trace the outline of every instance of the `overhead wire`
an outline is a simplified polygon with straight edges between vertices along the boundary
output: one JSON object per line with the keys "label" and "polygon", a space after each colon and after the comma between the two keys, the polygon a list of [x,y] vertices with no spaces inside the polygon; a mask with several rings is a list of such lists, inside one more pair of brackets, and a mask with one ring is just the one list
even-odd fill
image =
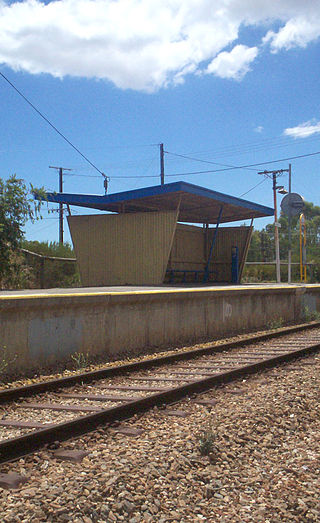
{"label": "overhead wire", "polygon": [[[182,158],[203,163],[211,164],[226,167],[236,167],[236,166],[228,164],[224,164],[215,162],[210,160],[204,160],[197,158],[191,157],[189,156],[176,153],[174,153],[165,150],[164,152],[167,154]],[[248,170],[256,171],[253,169],[248,168]]]}
{"label": "overhead wire", "polygon": [[95,178],[99,178],[100,180],[100,176],[94,175],[88,175],[73,173],[69,173],[65,172],[64,175],[65,176],[78,177]]}
{"label": "overhead wire", "polygon": [[[219,169],[199,171],[186,172],[178,173],[171,173],[164,175],[167,177],[190,176],[192,175],[216,173],[229,171],[242,169],[246,169],[257,172],[253,167],[258,167],[264,165],[297,159],[319,155],[320,151],[315,152],[283,158],[265,161],[256,163],[237,166],[226,166],[225,168]],[[159,178],[159,174],[154,175],[117,175],[111,177],[113,178],[125,179],[150,178]],[[163,151],[167,154],[173,155],[179,157],[192,160],[220,165],[222,165],[212,161],[207,161],[190,157],[176,153],[165,151]],[[86,176],[90,177],[90,175],[82,175],[74,174],[76,176]],[[71,177],[73,174],[69,174]]]}
{"label": "overhead wire", "polygon": [[[56,226],[56,222],[51,222],[53,223],[46,224],[45,226],[35,230],[36,234],[37,234],[45,230],[54,227],[52,226]],[[35,229],[35,225],[33,225],[33,230]]]}
{"label": "overhead wire", "polygon": [[[320,151],[315,152],[283,158],[265,161],[252,164],[248,164],[239,166],[235,166],[227,167],[221,169],[198,171],[185,172],[179,173],[175,173],[165,174],[165,177],[169,177],[188,176],[202,174],[211,174],[230,171],[235,170],[246,169],[252,167],[257,167],[270,164],[275,163],[308,157],[319,155]],[[150,178],[159,178],[159,174],[154,175],[117,175],[111,177],[113,178],[125,179]],[[82,175],[74,174],[77,176],[92,177],[92,175]],[[254,168],[250,170],[256,171]]]}
{"label": "overhead wire", "polygon": [[[239,154],[253,151],[255,149],[270,149],[270,147],[278,147],[288,146],[292,145],[292,138],[284,137],[273,137],[261,141],[255,142],[250,142],[242,144],[235,145],[231,145],[216,149],[210,149],[199,151],[193,151],[184,154],[192,155],[196,154],[197,155],[212,153],[215,157],[224,156],[228,156],[239,153]],[[318,141],[319,137],[310,136],[308,137],[300,138],[299,145],[304,145],[305,141],[311,142]]]}
{"label": "overhead wire", "polygon": [[299,155],[290,157],[267,161],[239,166],[231,167],[220,169],[213,170],[197,171],[178,173],[166,174],[166,177],[170,177],[185,176],[201,174],[213,173],[229,171],[242,169],[250,167],[257,167],[262,165],[266,165],[274,163],[277,163],[285,161],[318,155],[320,154],[320,151]]}
{"label": "overhead wire", "polygon": [[[320,154],[320,151],[299,155],[268,161],[238,166],[232,166],[211,161],[207,161],[196,158],[189,157],[186,155],[181,155],[167,151],[164,151],[168,154],[195,161],[217,165],[223,165],[225,168],[212,170],[198,171],[166,174],[166,177],[188,176],[201,174],[205,174],[230,171],[232,170],[247,169],[254,167],[296,159],[314,156]],[[15,85],[0,71],[0,75],[25,101],[60,137],[64,140],[92,167],[104,177],[107,176],[63,134]],[[130,179],[145,178],[157,178],[160,176],[158,175],[127,175],[111,176],[114,178]],[[76,175],[74,176],[93,177],[92,175]],[[160,144],[148,144],[154,146]]]}
{"label": "overhead wire", "polygon": [[240,198],[244,196],[266,181],[267,177],[263,178],[260,182],[255,185],[250,189],[240,195]]}
{"label": "overhead wire", "polygon": [[35,106],[8,78],[0,71],[0,75],[32,108],[36,111],[38,115],[56,131],[78,154],[98,172],[105,177],[105,174],[86,156],[61,132],[57,128],[54,124],[52,124],[48,118],[38,109]]}

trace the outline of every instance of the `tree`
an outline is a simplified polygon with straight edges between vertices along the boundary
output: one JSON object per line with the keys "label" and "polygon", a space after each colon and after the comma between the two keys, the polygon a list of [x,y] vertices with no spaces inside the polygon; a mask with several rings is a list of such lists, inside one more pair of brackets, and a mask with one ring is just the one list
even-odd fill
{"label": "tree", "polygon": [[[310,202],[305,202],[304,214],[305,216],[307,240],[307,262],[314,264],[308,275],[309,281],[320,281],[320,207]],[[248,261],[264,261],[266,262],[275,260],[274,243],[274,224],[268,224],[262,231],[254,230],[251,245],[248,254]],[[275,279],[274,266],[271,271],[271,266],[246,266],[246,277],[252,281],[266,281]],[[279,229],[280,251],[280,257],[282,261],[286,261],[288,256],[288,217],[281,212],[279,220],[281,226]],[[296,263],[300,261],[299,228],[299,216],[297,215],[292,217],[291,224],[292,250],[292,261]],[[300,266],[294,265],[292,269],[293,275],[293,279],[299,281],[300,277]],[[282,279],[284,282],[287,277],[286,267],[282,267]]]}
{"label": "tree", "polygon": [[[24,232],[23,228],[28,220],[34,221],[40,217],[40,210],[43,199],[45,199],[45,193],[43,189],[36,189],[31,186],[30,191],[23,180],[13,175],[6,180],[0,179],[0,287],[9,285],[16,281],[19,275],[21,266],[19,262],[19,249],[20,243],[24,236]],[[33,198],[36,193],[40,199],[37,201]]]}

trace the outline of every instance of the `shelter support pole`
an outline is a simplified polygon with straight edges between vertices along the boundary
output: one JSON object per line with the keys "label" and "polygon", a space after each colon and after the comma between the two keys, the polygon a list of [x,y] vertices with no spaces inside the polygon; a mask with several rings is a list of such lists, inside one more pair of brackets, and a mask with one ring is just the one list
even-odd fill
{"label": "shelter support pole", "polygon": [[164,267],[164,271],[162,275],[162,283],[164,282],[166,271],[171,269],[171,261],[172,249],[175,236],[179,217],[180,208],[182,197],[180,194],[176,210],[176,214],[175,225],[173,229],[169,247],[167,262],[166,266]]}
{"label": "shelter support pole", "polygon": [[163,143],[160,143],[160,171],[161,185],[164,185],[164,147]]}
{"label": "shelter support pole", "polygon": [[249,228],[245,246],[242,259],[240,263],[239,276],[239,281],[237,282],[241,282],[241,280],[248,252],[252,235],[253,229],[253,224],[254,218],[251,218],[251,222]]}
{"label": "shelter support pole", "polygon": [[210,250],[207,262],[204,273],[204,283],[208,283],[207,282],[209,278],[209,269],[213,251],[216,240],[219,224],[220,226],[220,224],[223,208],[221,205],[216,226],[213,236],[210,248]]}
{"label": "shelter support pole", "polygon": [[[64,239],[63,238],[64,234],[63,227],[63,205],[61,202],[59,205],[59,244],[63,244]],[[63,191],[63,168],[59,167],[59,192],[62,193]]]}
{"label": "shelter support pole", "polygon": [[203,226],[203,232],[204,234],[203,239],[204,237],[203,246],[203,257],[204,263],[206,263],[208,248],[208,235],[209,225],[208,223],[204,223]]}

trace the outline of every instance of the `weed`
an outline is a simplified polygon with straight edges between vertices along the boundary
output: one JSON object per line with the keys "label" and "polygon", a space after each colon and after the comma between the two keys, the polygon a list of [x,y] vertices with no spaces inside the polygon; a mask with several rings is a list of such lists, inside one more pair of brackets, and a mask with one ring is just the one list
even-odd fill
{"label": "weed", "polygon": [[0,382],[1,380],[1,376],[5,374],[8,368],[11,365],[16,361],[17,357],[17,355],[16,355],[12,358],[11,359],[8,355],[6,346],[3,346],[0,350]]}
{"label": "weed", "polygon": [[284,321],[282,317],[280,317],[269,321],[267,325],[268,329],[272,330],[282,328],[284,324]]}
{"label": "weed", "polygon": [[320,312],[319,312],[316,310],[310,310],[308,306],[304,306],[303,310],[302,311],[302,318],[303,318],[305,322],[318,321],[320,320]]}
{"label": "weed", "polygon": [[213,429],[209,428],[201,433],[199,439],[199,450],[201,455],[204,456],[208,456],[213,453],[216,449],[215,440],[215,435],[212,430]]}
{"label": "weed", "polygon": [[76,352],[70,356],[73,361],[73,364],[75,369],[78,370],[82,369],[88,366],[90,362],[90,357],[88,352],[86,353]]}

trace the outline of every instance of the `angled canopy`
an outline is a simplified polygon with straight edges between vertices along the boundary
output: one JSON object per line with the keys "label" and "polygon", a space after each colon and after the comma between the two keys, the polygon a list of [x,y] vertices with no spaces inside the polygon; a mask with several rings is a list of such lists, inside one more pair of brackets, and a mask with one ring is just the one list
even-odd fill
{"label": "angled canopy", "polygon": [[219,214],[222,206],[221,223],[225,223],[259,217],[270,216],[274,214],[273,208],[264,206],[185,182],[177,182],[149,187],[101,196],[95,195],[56,193],[47,193],[48,201],[57,203],[61,203],[118,213],[162,211],[175,210],[179,207],[178,221],[192,223],[217,223]]}

